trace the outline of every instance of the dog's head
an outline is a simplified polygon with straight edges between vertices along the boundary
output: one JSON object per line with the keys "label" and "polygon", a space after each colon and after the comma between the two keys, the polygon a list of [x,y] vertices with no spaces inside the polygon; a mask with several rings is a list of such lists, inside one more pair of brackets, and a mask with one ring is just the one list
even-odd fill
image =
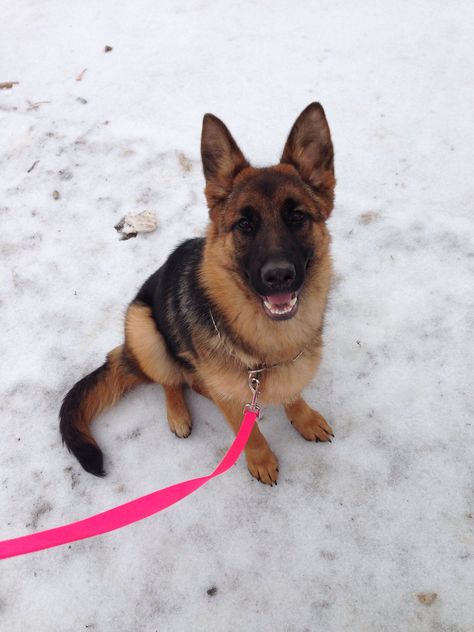
{"label": "dog's head", "polygon": [[251,291],[260,298],[265,313],[273,320],[287,320],[294,316],[298,308],[298,296],[305,286],[305,281],[319,258],[318,246],[321,242],[321,234],[327,234],[324,225],[333,207],[335,181],[334,172],[334,155],[330,132],[323,109],[319,103],[312,103],[300,114],[290,132],[279,165],[258,169],[250,166],[223,122],[212,114],[206,114],[203,123],[201,151],[206,185],[205,191],[210,213],[213,235],[223,241],[227,250],[232,252],[232,270]]}

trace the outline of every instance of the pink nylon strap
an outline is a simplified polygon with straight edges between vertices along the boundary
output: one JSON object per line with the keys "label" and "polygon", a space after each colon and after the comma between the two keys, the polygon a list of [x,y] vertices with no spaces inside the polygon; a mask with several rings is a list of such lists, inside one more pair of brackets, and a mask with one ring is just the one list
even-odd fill
{"label": "pink nylon strap", "polygon": [[79,521],[43,531],[11,539],[0,541],[0,559],[22,555],[103,534],[123,527],[146,518],[167,508],[189,495],[213,478],[224,473],[233,466],[244,449],[258,415],[256,411],[246,410],[240,429],[235,439],[220,463],[211,474],[179,483],[156,491],[103,512]]}

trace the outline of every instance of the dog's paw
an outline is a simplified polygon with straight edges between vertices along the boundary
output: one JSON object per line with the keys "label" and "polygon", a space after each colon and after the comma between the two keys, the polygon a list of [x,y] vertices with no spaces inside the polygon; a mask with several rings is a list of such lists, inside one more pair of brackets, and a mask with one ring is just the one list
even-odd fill
{"label": "dog's paw", "polygon": [[170,429],[177,437],[182,438],[187,438],[191,434],[192,428],[192,423],[190,417],[172,417],[168,416],[168,422]]}
{"label": "dog's paw", "polygon": [[331,438],[334,437],[332,429],[328,424],[322,415],[321,415],[316,411],[308,407],[296,416],[292,416],[291,423],[304,438],[309,441],[322,442],[331,442]]}
{"label": "dog's paw", "polygon": [[271,450],[268,448],[264,450],[249,450],[246,455],[248,468],[251,475],[262,483],[270,485],[277,484],[278,474],[278,460]]}

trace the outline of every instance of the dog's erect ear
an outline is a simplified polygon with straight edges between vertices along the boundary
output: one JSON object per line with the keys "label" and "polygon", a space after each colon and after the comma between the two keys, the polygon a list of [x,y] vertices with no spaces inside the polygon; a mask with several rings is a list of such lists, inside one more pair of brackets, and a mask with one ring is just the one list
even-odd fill
{"label": "dog's erect ear", "polygon": [[201,144],[201,154],[206,185],[205,192],[210,211],[219,203],[224,201],[232,191],[234,179],[240,171],[249,165],[226,126],[220,119],[211,114],[205,114],[203,121]]}
{"label": "dog's erect ear", "polygon": [[304,182],[306,183],[326,202],[321,210],[325,218],[329,216],[333,203],[333,193],[335,184],[334,169],[334,152],[329,127],[322,106],[318,103],[310,103],[298,117],[291,130],[283,151],[281,162],[291,164],[296,168]]}

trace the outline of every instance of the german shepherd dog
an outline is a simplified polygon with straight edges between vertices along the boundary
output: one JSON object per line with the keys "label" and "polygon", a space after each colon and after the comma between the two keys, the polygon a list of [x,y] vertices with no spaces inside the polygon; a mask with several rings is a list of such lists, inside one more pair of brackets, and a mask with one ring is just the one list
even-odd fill
{"label": "german shepherd dog", "polygon": [[[335,182],[331,136],[322,105],[313,102],[300,114],[290,132],[279,165],[266,168],[251,168],[223,121],[211,114],[204,115],[201,150],[210,220],[205,238],[190,239],[181,244],[144,284],[126,311],[124,342],[109,353],[104,364],[75,384],[65,397],[60,412],[60,430],[64,442],[86,471],[98,476],[104,475],[102,453],[89,430],[93,418],[138,384],[153,382],[161,384],[165,392],[169,428],[179,437],[188,437],[193,427],[183,391],[186,385],[214,401],[236,433],[239,429],[244,405],[252,397],[248,384],[248,370],[260,369],[261,404],[282,404],[295,429],[308,441],[330,441],[333,432],[323,417],[303,400],[300,393],[313,377],[321,360],[323,319],[331,277],[330,237],[325,223],[333,207]],[[256,424],[245,449],[249,472],[260,481],[270,485],[278,481],[278,461]]]}

